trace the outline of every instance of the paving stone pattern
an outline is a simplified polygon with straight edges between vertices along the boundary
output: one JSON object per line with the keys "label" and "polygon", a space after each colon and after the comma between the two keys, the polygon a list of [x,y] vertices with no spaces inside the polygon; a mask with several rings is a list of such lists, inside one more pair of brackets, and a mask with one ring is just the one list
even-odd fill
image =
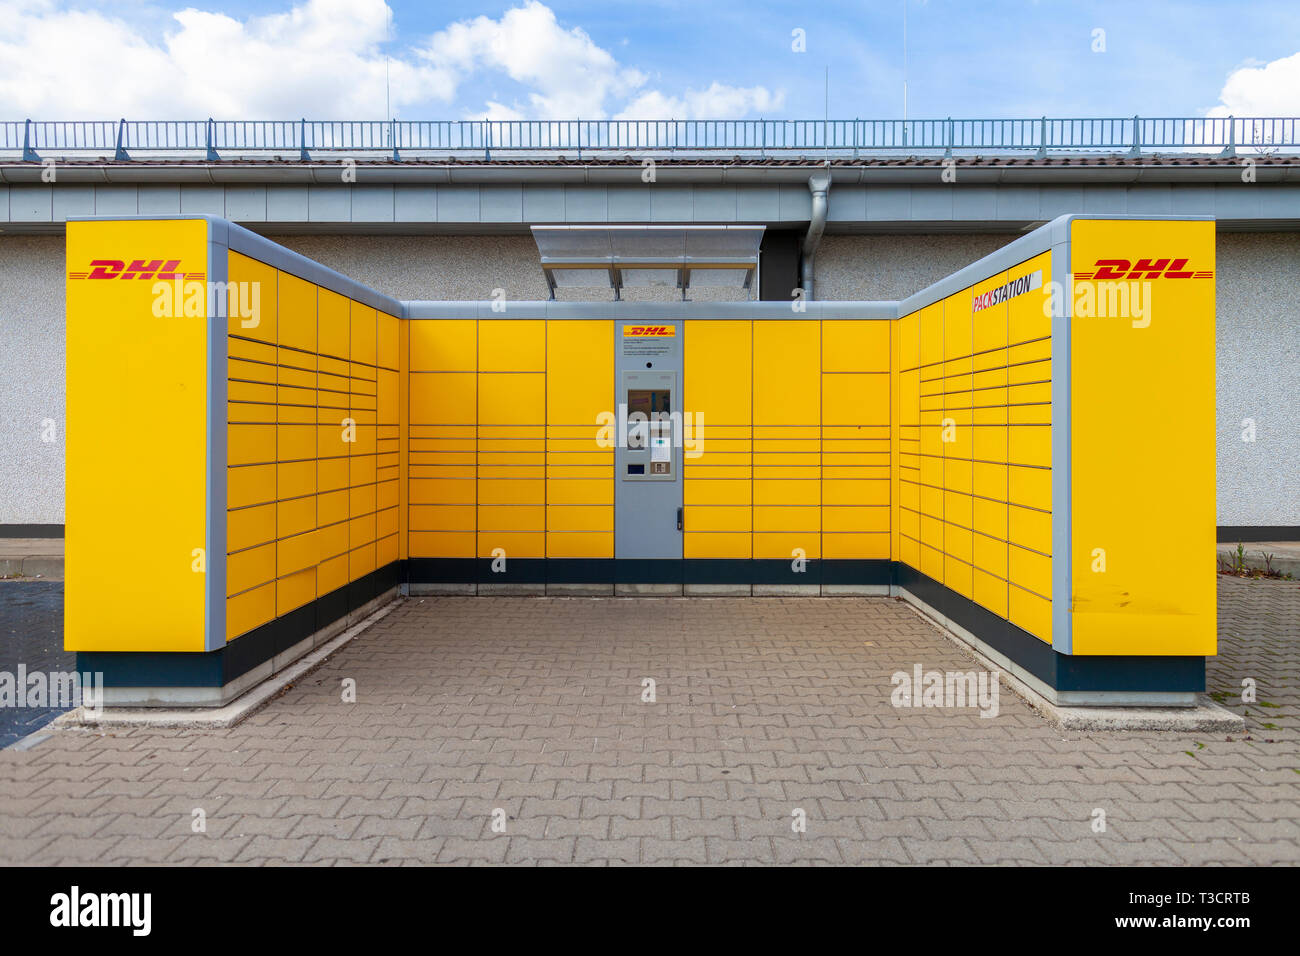
{"label": "paving stone pattern", "polygon": [[[24,863],[713,864],[1294,864],[1300,861],[1300,783],[1296,710],[1300,696],[1300,584],[1220,578],[1221,655],[1209,667],[1209,686],[1248,718],[1246,736],[1059,732],[1003,687],[996,718],[982,718],[977,709],[894,708],[890,675],[914,668],[966,671],[976,666],[907,605],[892,599],[411,598],[259,713],[226,732],[136,731],[105,735],[61,731],[28,751],[0,750],[0,864]],[[1241,703],[1242,679],[1257,681],[1258,703]],[[206,833],[191,832],[196,807],[206,814]],[[345,678],[356,682],[356,703],[342,701]],[[655,680],[655,703],[642,702],[646,677]],[[1105,811],[1106,832],[1094,832],[1094,810]],[[796,809],[806,815],[806,832],[793,830]]]}

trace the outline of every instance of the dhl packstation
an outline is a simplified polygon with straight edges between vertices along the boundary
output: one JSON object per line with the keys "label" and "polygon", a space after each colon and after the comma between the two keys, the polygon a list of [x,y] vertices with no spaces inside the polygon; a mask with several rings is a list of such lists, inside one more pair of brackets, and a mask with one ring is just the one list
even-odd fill
{"label": "dhl packstation", "polygon": [[700,302],[398,301],[223,219],[186,217],[76,220],[67,225],[66,645],[82,669],[104,673],[106,704],[215,706],[228,702],[400,593],[894,596],[903,598],[1058,704],[1190,705],[1204,686],[1206,657],[1215,652],[1214,220],[1062,216],[900,302]]}

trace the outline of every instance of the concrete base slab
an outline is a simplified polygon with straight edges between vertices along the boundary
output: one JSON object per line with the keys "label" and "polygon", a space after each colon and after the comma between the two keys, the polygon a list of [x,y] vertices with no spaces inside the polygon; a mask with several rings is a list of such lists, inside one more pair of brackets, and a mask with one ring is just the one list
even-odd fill
{"label": "concrete base slab", "polygon": [[616,585],[615,594],[621,596],[681,596],[683,587],[681,583],[651,583],[647,584],[621,583]]}
{"label": "concrete base slab", "polygon": [[60,538],[0,538],[0,579],[23,580],[27,579],[62,580],[64,575],[64,540]]}
{"label": "concrete base slab", "polygon": [[414,596],[439,595],[472,596],[477,593],[477,585],[473,583],[413,583],[406,586],[408,594]]}
{"label": "concrete base slab", "polygon": [[546,592],[546,585],[542,583],[479,583],[477,593],[481,596],[543,596]]}
{"label": "concrete base slab", "polygon": [[999,670],[1002,684],[1060,729],[1083,731],[1117,731],[1244,732],[1245,720],[1205,695],[1195,695],[1190,706],[1074,706],[1054,702],[1029,682],[1039,683],[1003,656],[987,652],[982,642],[959,627],[942,625],[933,610],[905,590],[897,590],[917,615],[932,625],[987,670]]}
{"label": "concrete base slab", "polygon": [[689,583],[683,585],[683,592],[685,596],[729,597],[737,596],[748,597],[751,593],[751,587],[747,584],[713,584]]}
{"label": "concrete base slab", "polygon": [[260,709],[277,696],[288,686],[300,680],[325,662],[329,657],[388,614],[400,602],[392,600],[352,626],[222,707],[170,708],[159,707],[117,708],[106,706],[97,712],[81,707],[59,716],[49,725],[58,729],[91,731],[138,728],[192,729],[220,729],[232,727]]}
{"label": "concrete base slab", "polygon": [[1195,706],[1187,708],[1150,708],[1070,707],[1053,705],[1043,700],[1043,707],[1017,690],[1018,694],[1062,729],[1085,731],[1161,731],[1242,733],[1245,729],[1244,718],[1223,707],[1205,695],[1199,695]]}
{"label": "concrete base slab", "polygon": [[752,590],[754,597],[767,596],[816,597],[821,595],[821,585],[766,585],[754,584]]}
{"label": "concrete base slab", "polygon": [[551,596],[602,596],[606,597],[614,594],[614,583],[603,584],[595,583],[548,583],[545,587],[546,595]]}
{"label": "concrete base slab", "polygon": [[821,585],[821,596],[888,596],[890,592],[890,585]]}

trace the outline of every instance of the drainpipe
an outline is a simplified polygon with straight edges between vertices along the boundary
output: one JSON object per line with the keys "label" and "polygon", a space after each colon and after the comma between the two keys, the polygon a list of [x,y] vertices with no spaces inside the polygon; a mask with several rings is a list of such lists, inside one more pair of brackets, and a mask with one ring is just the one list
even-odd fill
{"label": "drainpipe", "polygon": [[812,211],[808,230],[802,245],[801,268],[801,286],[806,301],[814,300],[814,269],[815,255],[821,240],[826,222],[828,201],[827,196],[830,184],[830,176],[828,172],[813,174],[807,182],[812,196]]}

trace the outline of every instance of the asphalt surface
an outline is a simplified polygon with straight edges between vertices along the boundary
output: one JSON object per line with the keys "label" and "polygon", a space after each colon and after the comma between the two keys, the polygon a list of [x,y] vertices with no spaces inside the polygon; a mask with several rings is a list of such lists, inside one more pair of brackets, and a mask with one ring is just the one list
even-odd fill
{"label": "asphalt surface", "polygon": [[[16,676],[19,664],[25,665],[27,673],[74,670],[75,654],[64,651],[62,645],[64,586],[62,581],[0,581],[0,671]],[[7,747],[40,728],[68,708],[0,706],[0,749]]]}

